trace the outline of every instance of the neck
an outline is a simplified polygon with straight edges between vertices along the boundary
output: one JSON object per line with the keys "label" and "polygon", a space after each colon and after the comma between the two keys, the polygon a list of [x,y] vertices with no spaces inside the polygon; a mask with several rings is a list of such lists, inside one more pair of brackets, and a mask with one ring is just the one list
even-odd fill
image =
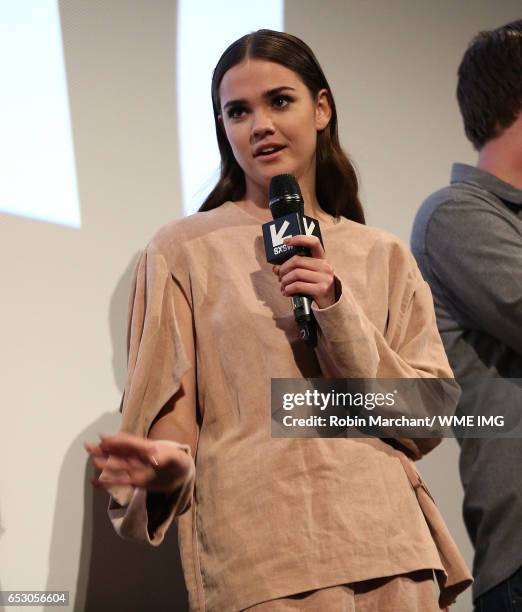
{"label": "neck", "polygon": [[522,114],[512,126],[503,131],[500,136],[487,142],[479,152],[479,158],[477,163],[477,167],[492,174],[501,180],[519,189],[522,189]]}

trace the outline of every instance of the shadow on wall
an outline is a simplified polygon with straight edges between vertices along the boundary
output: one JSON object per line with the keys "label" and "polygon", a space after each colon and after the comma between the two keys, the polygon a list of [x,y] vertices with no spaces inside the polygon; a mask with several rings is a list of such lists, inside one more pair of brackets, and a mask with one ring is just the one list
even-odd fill
{"label": "shadow on wall", "polygon": [[[176,107],[165,107],[165,100],[175,100],[174,88],[161,88],[162,96],[157,106],[151,102],[149,89],[142,84],[157,86],[172,62],[170,54],[176,47],[176,2],[166,1],[155,12],[145,3],[77,2],[73,0],[60,0],[59,6],[77,165],[84,231],[99,230],[94,207],[112,199],[115,204],[108,218],[112,222],[125,213],[126,197],[132,190],[132,169],[150,162],[148,144],[132,148],[133,153],[113,172],[107,167],[107,161],[116,158],[122,149],[147,136],[152,147],[155,134],[143,120],[143,109],[168,109],[165,120],[176,116]],[[70,590],[70,609],[80,612],[166,610],[187,611],[187,598],[178,551],[176,527],[172,524],[160,548],[122,540],[114,531],[107,515],[108,493],[95,489],[89,483],[94,471],[83,445],[85,441],[96,441],[98,432],[113,432],[119,429],[121,417],[115,405],[113,411],[102,414],[70,440],[58,476],[56,500],[49,547],[47,590]],[[108,321],[112,343],[112,368],[117,387],[121,392],[126,376],[126,327],[128,296],[134,263],[131,263],[113,291],[110,302]],[[73,410],[82,410],[81,388],[77,397],[70,397]],[[135,40],[148,40],[153,47],[145,54]],[[170,131],[160,132],[163,147],[169,145]],[[136,68],[148,74],[140,79],[134,79]],[[86,371],[84,385],[92,387],[93,382]],[[103,184],[93,190],[92,176]],[[144,38],[152,32],[158,34],[154,40]],[[136,130],[125,129],[134,119]],[[49,612],[57,609],[49,606],[44,608]],[[136,180],[142,176],[135,172]]]}
{"label": "shadow on wall", "polygon": [[112,349],[112,367],[114,376],[114,380],[119,391],[122,395],[126,381],[127,371],[127,325],[129,302],[129,295],[131,291],[131,285],[135,269],[142,251],[137,251],[121,277],[116,286],[110,301],[109,312],[109,325]]}
{"label": "shadow on wall", "polygon": [[[85,441],[97,442],[99,433],[110,433],[120,430],[121,416],[117,409],[113,412],[106,412],[75,437],[64,458],[59,476],[48,566],[47,590],[71,590],[70,609],[76,612],[113,612],[118,609],[130,612],[154,609],[160,610],[171,609],[181,612],[188,611],[188,599],[180,560],[175,522],[169,529],[163,543],[158,547],[121,539],[114,530],[107,514],[109,496],[106,491],[94,488],[89,481],[96,474],[84,446]],[[110,301],[109,321],[113,352],[112,362],[115,379],[121,393],[124,385],[126,356],[126,326],[128,297],[137,256],[135,256],[116,286]],[[83,521],[74,513],[80,511],[81,505],[77,497],[83,495]],[[53,612],[55,607],[45,606],[45,612]],[[79,566],[75,562],[79,550]],[[75,597],[73,586],[76,581]]]}

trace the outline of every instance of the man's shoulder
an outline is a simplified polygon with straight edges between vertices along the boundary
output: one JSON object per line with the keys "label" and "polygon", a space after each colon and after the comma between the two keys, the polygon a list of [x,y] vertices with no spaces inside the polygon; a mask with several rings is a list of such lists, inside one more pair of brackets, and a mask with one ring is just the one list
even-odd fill
{"label": "man's shoulder", "polygon": [[428,226],[434,215],[439,214],[444,214],[443,207],[456,208],[460,202],[460,191],[455,189],[453,185],[449,185],[434,192],[423,201],[417,212],[413,223],[412,236],[412,244],[420,240],[424,241]]}
{"label": "man's shoulder", "polygon": [[468,213],[474,210],[488,209],[491,205],[491,201],[493,197],[485,188],[470,183],[462,182],[454,182],[435,191],[423,201],[417,213],[416,218],[428,220],[434,215],[439,215],[447,213]]}
{"label": "man's shoulder", "polygon": [[475,215],[491,210],[491,205],[484,191],[469,183],[453,183],[435,191],[424,200],[416,213],[412,228],[411,245],[412,249],[415,254],[425,249],[425,245],[429,234],[430,240],[437,239],[436,234],[449,226],[456,228],[473,225],[473,219]]}
{"label": "man's shoulder", "polygon": [[444,214],[447,210],[465,209],[469,208],[469,204],[477,205],[483,203],[483,198],[478,190],[471,185],[464,183],[453,183],[437,190],[430,194],[422,203],[417,213],[417,217],[429,219],[433,214]]}

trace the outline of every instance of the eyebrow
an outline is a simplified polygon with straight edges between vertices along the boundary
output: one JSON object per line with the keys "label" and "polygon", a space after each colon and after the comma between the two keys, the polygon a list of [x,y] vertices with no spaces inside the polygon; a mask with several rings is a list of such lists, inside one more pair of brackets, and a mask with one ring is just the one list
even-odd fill
{"label": "eyebrow", "polygon": [[[267,99],[285,90],[290,90],[295,91],[295,88],[288,86],[280,86],[275,88],[274,88],[264,92],[262,95],[263,98]],[[244,99],[236,99],[228,101],[223,107],[223,111],[224,110],[231,106],[245,104],[248,102]]]}

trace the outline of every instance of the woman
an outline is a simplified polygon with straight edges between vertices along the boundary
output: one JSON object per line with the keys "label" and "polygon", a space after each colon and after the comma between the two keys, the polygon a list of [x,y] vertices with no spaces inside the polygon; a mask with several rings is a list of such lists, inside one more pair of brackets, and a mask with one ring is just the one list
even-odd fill
{"label": "woman", "polygon": [[[430,293],[407,249],[394,236],[365,226],[354,171],[338,142],[336,109],[328,83],[310,48],[291,35],[262,29],[233,43],[220,58],[213,75],[212,94],[217,135],[222,161],[220,180],[197,214],[168,224],[157,233],[138,262],[130,305],[128,377],[124,394],[122,432],[87,447],[102,474],[96,484],[111,491],[109,514],[118,534],[159,546],[174,516],[178,516],[181,554],[192,610],[439,610],[431,570],[436,570],[441,589],[440,608],[450,604],[472,579],[420,477],[405,454],[417,460],[441,440],[400,440],[401,451],[379,439],[273,439],[270,435],[270,378],[335,377],[451,377],[451,372],[437,332]],[[297,176],[305,202],[305,213],[320,221],[325,250],[315,237],[295,236],[290,244],[310,247],[311,257],[295,257],[274,268],[266,263],[260,225],[269,220],[268,187],[271,177],[284,172]],[[318,346],[313,350],[300,340],[287,297],[302,293],[311,296],[318,327]]]}

